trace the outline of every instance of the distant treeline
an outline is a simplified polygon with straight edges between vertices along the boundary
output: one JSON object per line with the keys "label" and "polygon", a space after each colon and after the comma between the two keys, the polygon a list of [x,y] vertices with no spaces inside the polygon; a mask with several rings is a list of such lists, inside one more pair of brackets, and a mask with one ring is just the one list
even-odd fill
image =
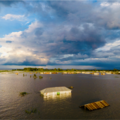
{"label": "distant treeline", "polygon": [[27,67],[29,68],[19,69],[12,69],[12,71],[116,71],[114,72],[120,71],[120,70],[116,69],[110,70],[100,70],[94,69],[90,70],[88,69],[84,70],[86,69],[82,70],[78,69],[63,69],[57,68],[51,69],[37,68],[33,68]]}

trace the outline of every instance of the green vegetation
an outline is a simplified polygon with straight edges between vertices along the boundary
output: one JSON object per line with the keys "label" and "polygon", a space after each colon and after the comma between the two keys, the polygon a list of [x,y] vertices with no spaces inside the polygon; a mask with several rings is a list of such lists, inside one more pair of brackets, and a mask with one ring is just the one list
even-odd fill
{"label": "green vegetation", "polygon": [[[116,69],[110,70],[102,70],[98,69],[100,70],[94,69],[90,69],[92,70],[88,69],[81,70],[79,69],[72,69],[74,68],[70,69],[64,69],[64,70],[60,68],[49,69],[39,68],[29,68],[31,67],[27,68],[22,69],[22,70],[27,72],[32,71],[37,73],[38,72],[80,72],[84,71],[88,72],[86,71],[94,72],[98,71],[98,72],[102,71],[111,72],[116,72],[120,71],[120,70]],[[18,70],[18,69],[17,68],[17,70]]]}
{"label": "green vegetation", "polygon": [[27,95],[29,93],[25,92],[21,92],[20,95],[21,96]]}
{"label": "green vegetation", "polygon": [[37,109],[35,108],[33,109],[29,111],[30,110],[25,110],[25,113],[29,114],[34,113],[38,112],[37,111]]}
{"label": "green vegetation", "polygon": [[[90,69],[92,70],[88,69],[81,69],[83,70],[79,69],[72,69],[74,68],[70,69],[66,69],[56,68],[52,69],[40,68],[35,68],[27,67],[29,68],[19,69],[5,70],[0,70],[0,72],[9,72],[14,73],[16,70],[16,72],[19,71],[24,72],[28,72],[32,71],[30,72],[37,74],[35,73],[46,72],[60,72],[58,73],[67,72],[75,72],[72,74],[76,74],[76,72],[112,72],[114,74],[120,74],[119,72],[120,70],[114,68],[113,70],[102,70],[98,69],[100,70],[96,69]],[[35,78],[37,78],[37,76],[32,76]],[[27,76],[25,74],[22,76]]]}
{"label": "green vegetation", "polygon": [[9,70],[0,70],[0,72],[9,72]]}
{"label": "green vegetation", "polygon": [[60,92],[57,92],[57,95],[60,95]]}
{"label": "green vegetation", "polygon": [[44,77],[40,76],[39,75],[39,79],[42,79]]}
{"label": "green vegetation", "polygon": [[73,73],[76,74],[78,73]]}
{"label": "green vegetation", "polygon": [[36,73],[35,75],[34,73],[33,78],[36,79],[37,77]]}
{"label": "green vegetation", "polygon": [[115,76],[115,78],[120,78],[117,76]]}
{"label": "green vegetation", "polygon": [[36,77],[37,77],[35,73],[33,76]]}
{"label": "green vegetation", "polygon": [[25,76],[27,76],[27,74],[23,74],[23,78]]}

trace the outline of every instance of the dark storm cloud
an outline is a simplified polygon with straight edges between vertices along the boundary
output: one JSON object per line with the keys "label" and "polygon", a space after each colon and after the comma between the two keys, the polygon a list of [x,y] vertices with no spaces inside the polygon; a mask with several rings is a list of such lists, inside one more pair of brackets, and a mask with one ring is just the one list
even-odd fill
{"label": "dark storm cloud", "polygon": [[[120,24],[119,19],[120,15],[119,10],[120,12],[120,6],[115,6],[119,4],[116,3],[116,5],[113,3],[118,2],[120,2],[120,1],[114,1],[108,0],[109,5],[108,7],[104,6],[103,7],[101,6],[97,7],[97,5],[93,4],[88,4],[87,2],[79,1],[63,1],[57,2],[52,1],[48,2],[48,4],[55,12],[57,17],[62,20],[65,20],[67,24],[70,23],[68,24],[80,25],[78,24],[82,23],[86,22],[95,24],[96,26],[100,26],[104,28],[111,29],[120,29]],[[108,1],[99,1],[100,3],[104,4]]]}
{"label": "dark storm cloud", "polygon": [[12,43],[12,41],[6,41],[6,43]]}
{"label": "dark storm cloud", "polygon": [[[61,33],[64,36],[60,38],[62,39],[52,41],[55,43],[57,43],[53,46],[49,45],[44,51],[44,52],[55,55],[60,54],[76,54],[80,53],[90,55],[92,51],[99,47],[103,46],[106,43],[104,39],[101,34],[101,31],[100,31],[95,28],[93,28],[87,24],[86,24],[82,26],[84,28],[81,30],[80,31],[79,27],[74,27],[74,26],[68,31],[63,28],[64,34]],[[54,33],[54,37],[57,38],[58,36],[58,32],[59,32],[60,35],[60,32],[59,30],[55,35]],[[49,36],[50,38],[52,37],[50,36]]]}
{"label": "dark storm cloud", "polygon": [[[115,69],[120,69],[120,66],[119,61],[108,60],[104,61],[99,60],[95,61],[97,60],[89,60],[87,61],[83,59],[82,61],[81,59],[81,62],[74,61],[74,58],[73,61],[70,63],[64,65],[71,65],[84,66],[93,66],[95,69],[97,67],[101,69],[112,69],[117,68]],[[51,62],[49,61],[48,65],[62,65],[65,63],[61,64],[63,63],[57,64],[59,63]]]}
{"label": "dark storm cloud", "polygon": [[[103,61],[105,62],[101,61],[103,62],[99,61],[95,61],[89,62],[90,61],[86,62],[78,63],[75,65],[89,65],[87,66],[91,65],[89,66],[99,67],[103,69],[112,69],[117,68],[115,69],[120,69],[120,66],[119,61],[113,61],[115,62],[111,61],[105,61],[107,62]],[[112,63],[112,64],[111,65],[111,63]]]}
{"label": "dark storm cloud", "polygon": [[[73,25],[77,25],[77,26],[84,23],[92,23],[96,26],[98,26],[107,29],[118,29],[120,28],[120,24],[119,19],[120,15],[119,10],[120,12],[120,7],[116,7],[115,9],[112,7],[101,7],[101,5],[91,4],[89,2],[79,1],[75,1],[69,0],[71,1],[50,1],[42,2],[44,1],[38,2],[39,1],[33,2],[29,2],[33,5],[32,6],[28,3],[26,6],[26,10],[27,9],[29,14],[33,14],[34,13],[38,15],[38,19],[39,19],[46,23],[53,22],[58,24],[61,23]],[[110,6],[115,6],[113,5],[114,1],[112,1],[108,0],[108,4],[109,2],[110,4]],[[102,0],[98,2],[102,3],[101,2],[105,3],[107,0],[106,1],[102,1]]]}
{"label": "dark storm cloud", "polygon": [[27,60],[25,61],[16,63],[8,62],[7,62],[2,65],[12,65],[25,66],[23,65],[28,66],[45,66],[47,64],[36,64],[35,61],[29,62],[31,61]]}
{"label": "dark storm cloud", "polygon": [[36,28],[35,33],[35,35],[39,37],[40,36],[43,34],[44,30],[41,28]]}
{"label": "dark storm cloud", "polygon": [[15,4],[19,2],[25,3],[22,1],[24,0],[0,0],[0,4],[7,6],[12,6],[10,5]]}

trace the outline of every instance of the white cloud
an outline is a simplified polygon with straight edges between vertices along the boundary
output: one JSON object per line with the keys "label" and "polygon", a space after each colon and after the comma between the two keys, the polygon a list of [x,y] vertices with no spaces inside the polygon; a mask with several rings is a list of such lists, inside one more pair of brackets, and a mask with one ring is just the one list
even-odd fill
{"label": "white cloud", "polygon": [[28,33],[29,33],[35,30],[36,28],[43,27],[43,24],[39,22],[37,20],[34,22],[30,25],[29,24],[29,28],[24,31]]}
{"label": "white cloud", "polygon": [[2,19],[9,20],[17,20],[21,21],[25,19],[24,15],[17,15],[11,14],[7,14],[1,18],[4,18]]}
{"label": "white cloud", "polygon": [[106,2],[103,2],[100,4],[102,7],[106,7],[110,6],[110,3]]}
{"label": "white cloud", "polygon": [[104,51],[108,51],[114,47],[120,46],[120,40],[117,40],[112,43],[108,43],[104,46],[100,48],[96,49],[96,51],[102,51],[100,50]]}
{"label": "white cloud", "polygon": [[96,21],[97,24],[105,26],[111,29],[114,28],[120,28],[120,19],[119,21],[120,17],[120,13],[119,15],[120,7],[120,2],[116,2],[118,1],[114,2],[102,2],[100,5],[100,7],[96,7],[96,9],[94,9],[94,11],[98,19],[98,21]]}
{"label": "white cloud", "polygon": [[[34,46],[38,46],[38,44],[34,44],[33,46],[34,38],[35,40],[33,33],[32,35],[32,31],[36,28],[41,26],[41,23],[40,23],[36,21],[30,25],[29,24],[29,28],[24,31],[15,32],[9,33],[11,34],[6,35],[2,38],[0,38],[0,45],[2,45],[2,47],[0,47],[0,64],[9,63],[21,63],[25,61],[26,61],[37,64],[47,64],[48,60],[48,58],[45,53],[42,52],[42,48],[39,48],[39,50],[38,49],[37,47]],[[25,37],[27,38],[22,38],[22,36],[21,36],[23,32],[25,32],[29,33],[29,36]],[[12,43],[6,43],[6,41],[12,41]],[[35,53],[35,51],[38,51],[40,52],[39,53]],[[29,41],[30,37],[32,40],[33,41]]]}

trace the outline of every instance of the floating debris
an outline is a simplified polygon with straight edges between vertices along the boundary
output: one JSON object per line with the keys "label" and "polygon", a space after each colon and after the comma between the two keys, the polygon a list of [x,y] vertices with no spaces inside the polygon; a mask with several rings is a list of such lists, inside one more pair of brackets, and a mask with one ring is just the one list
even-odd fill
{"label": "floating debris", "polygon": [[99,109],[109,106],[109,104],[104,100],[100,100],[102,101],[96,101],[98,102],[89,103],[81,106],[79,107],[84,107],[84,109],[87,109],[91,111],[92,110]]}
{"label": "floating debris", "polygon": [[73,86],[71,86],[68,88],[73,89]]}

